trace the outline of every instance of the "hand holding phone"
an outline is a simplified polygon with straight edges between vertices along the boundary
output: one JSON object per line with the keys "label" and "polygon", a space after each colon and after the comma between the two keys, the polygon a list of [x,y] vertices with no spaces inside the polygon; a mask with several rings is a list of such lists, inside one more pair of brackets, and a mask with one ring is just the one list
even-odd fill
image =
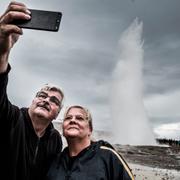
{"label": "hand holding phone", "polygon": [[61,20],[62,14],[61,12],[49,11],[40,10],[34,9],[29,9],[31,13],[31,19],[29,20],[15,20],[11,23],[23,28],[39,30],[52,31],[58,32],[60,24]]}

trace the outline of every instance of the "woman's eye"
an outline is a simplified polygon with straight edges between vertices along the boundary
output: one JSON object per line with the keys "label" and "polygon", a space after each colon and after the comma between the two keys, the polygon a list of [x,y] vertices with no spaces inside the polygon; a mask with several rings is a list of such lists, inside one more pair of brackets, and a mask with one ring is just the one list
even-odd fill
{"label": "woman's eye", "polygon": [[67,117],[63,120],[70,120],[71,118],[72,117]]}
{"label": "woman's eye", "polygon": [[84,118],[79,116],[77,116],[76,119],[81,121],[85,119]]}

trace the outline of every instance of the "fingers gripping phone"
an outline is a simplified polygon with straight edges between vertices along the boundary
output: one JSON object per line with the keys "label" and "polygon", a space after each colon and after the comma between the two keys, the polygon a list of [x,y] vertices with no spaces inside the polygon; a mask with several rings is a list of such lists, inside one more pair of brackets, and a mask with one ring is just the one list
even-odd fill
{"label": "fingers gripping phone", "polygon": [[11,23],[23,28],[39,30],[52,31],[56,31],[56,33],[59,29],[60,24],[61,20],[62,14],[61,12],[50,11],[38,10],[33,9],[29,9],[31,13],[31,19],[29,20],[15,20]]}

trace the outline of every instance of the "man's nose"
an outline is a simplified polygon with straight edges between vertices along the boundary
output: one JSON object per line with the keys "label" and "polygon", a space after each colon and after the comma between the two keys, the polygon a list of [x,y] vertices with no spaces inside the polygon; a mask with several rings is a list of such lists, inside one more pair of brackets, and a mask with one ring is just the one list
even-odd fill
{"label": "man's nose", "polygon": [[44,102],[49,103],[50,103],[50,97],[47,97],[43,99]]}

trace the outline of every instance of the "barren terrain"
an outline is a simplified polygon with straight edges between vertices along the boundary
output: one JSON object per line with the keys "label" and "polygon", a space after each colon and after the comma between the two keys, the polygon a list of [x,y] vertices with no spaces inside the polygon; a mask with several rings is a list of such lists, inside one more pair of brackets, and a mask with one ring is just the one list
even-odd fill
{"label": "barren terrain", "polygon": [[136,180],[180,180],[180,147],[155,146],[140,146],[120,145],[114,145],[115,147],[128,163],[130,167],[131,168]]}

